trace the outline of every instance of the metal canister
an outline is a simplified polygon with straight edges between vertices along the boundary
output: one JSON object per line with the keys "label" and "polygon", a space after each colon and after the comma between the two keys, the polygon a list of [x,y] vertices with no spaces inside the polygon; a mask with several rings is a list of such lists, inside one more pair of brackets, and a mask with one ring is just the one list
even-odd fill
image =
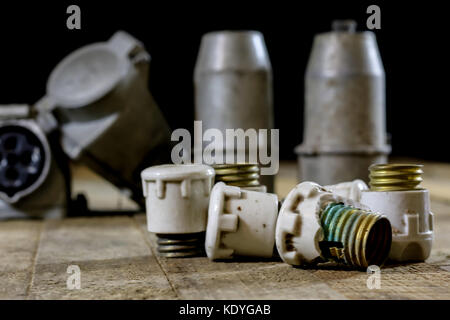
{"label": "metal canister", "polygon": [[[219,31],[205,34],[202,39],[194,73],[195,93],[195,118],[202,121],[204,131],[211,128],[219,129],[225,138],[225,129],[273,129],[272,74],[271,64],[262,33],[255,31]],[[261,177],[261,182],[268,187],[269,192],[273,189],[273,176],[266,175]],[[270,137],[265,141],[259,141],[258,148],[267,148],[270,153]],[[237,152],[236,148],[230,148],[228,140],[224,145],[224,151]]]}
{"label": "metal canister", "polygon": [[316,181],[321,184],[332,184],[357,179],[361,179],[368,182],[368,168],[371,164],[385,162],[391,148],[387,141],[385,107],[385,74],[374,32],[356,32],[356,23],[352,21],[334,21],[333,31],[316,35],[305,75],[305,119],[303,143],[296,148],[298,159],[300,180]]}
{"label": "metal canister", "polygon": [[148,73],[150,57],[143,46],[139,41],[123,31],[115,33],[109,41],[91,44],[74,51],[59,63],[52,72],[47,83],[47,95],[36,104],[41,114],[52,112],[55,116],[62,135],[62,147],[70,158],[84,163],[122,190],[129,190],[133,199],[143,204],[140,179],[140,173],[144,168],[156,164],[168,162],[170,158],[170,129],[148,89]]}

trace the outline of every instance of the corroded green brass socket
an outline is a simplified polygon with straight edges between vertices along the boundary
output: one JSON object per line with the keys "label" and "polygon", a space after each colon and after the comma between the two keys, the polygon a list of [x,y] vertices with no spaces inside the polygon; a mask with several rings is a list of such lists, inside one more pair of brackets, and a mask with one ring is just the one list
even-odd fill
{"label": "corroded green brass socket", "polygon": [[366,268],[370,265],[377,265],[381,266],[387,259],[391,247],[392,235],[391,224],[387,218],[379,214],[359,209],[339,203],[329,203],[321,213],[321,223],[324,234],[324,240],[320,244],[322,253],[326,259],[357,267]]}

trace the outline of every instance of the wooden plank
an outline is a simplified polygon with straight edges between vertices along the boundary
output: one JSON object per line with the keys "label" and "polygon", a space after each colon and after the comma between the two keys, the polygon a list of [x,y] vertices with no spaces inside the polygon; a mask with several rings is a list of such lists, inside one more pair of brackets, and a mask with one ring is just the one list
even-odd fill
{"label": "wooden plank", "polygon": [[[211,262],[205,257],[172,259],[157,257],[167,276],[180,298],[185,299],[345,299],[344,295],[335,291],[324,282],[307,270],[297,269],[278,260],[266,261],[247,261]],[[146,231],[145,215],[139,215],[135,217],[142,230],[147,236],[147,241],[152,250],[156,251],[154,235]]]}
{"label": "wooden plank", "polygon": [[[168,259],[155,256],[154,236],[147,232],[144,215],[139,215],[134,218],[122,217],[68,219],[60,221],[10,221],[0,223],[0,232],[2,239],[0,246],[0,299],[7,299],[117,299],[346,299],[449,299],[450,251],[450,165],[426,163],[424,187],[429,188],[432,199],[432,210],[435,215],[435,241],[431,257],[426,262],[401,265],[391,265],[381,270],[381,289],[367,289],[367,273],[330,265],[308,269],[294,268],[278,260],[262,261],[245,260],[225,262],[210,262],[206,257],[178,259]],[[81,169],[81,179],[77,183],[78,191],[88,191],[97,208],[118,209],[132,208],[120,200],[120,194],[110,186],[106,188],[104,182],[97,177],[93,178],[87,170]],[[283,163],[276,181],[277,191],[280,197],[284,197],[297,182],[295,173],[296,163]],[[68,265],[78,265],[81,270],[81,290],[69,290],[66,283],[68,276],[67,269]]]}
{"label": "wooden plank", "polygon": [[24,299],[27,295],[32,276],[33,267],[38,246],[42,223],[37,221],[5,221],[0,223],[0,233],[1,237],[0,246],[0,299]]}
{"label": "wooden plank", "polygon": [[365,272],[328,268],[318,268],[312,273],[323,280],[333,289],[344,294],[350,299],[450,299],[450,273],[442,268],[431,264],[423,263],[415,263],[396,266],[387,266],[381,269],[380,278],[380,289],[370,289],[367,285],[368,276]]}
{"label": "wooden plank", "polygon": [[[147,246],[141,234],[133,220],[128,217],[109,217],[107,218],[88,218],[68,219],[60,221],[46,221],[44,228],[36,260],[35,271],[30,293],[30,298],[35,299],[166,299],[177,298],[158,263]],[[78,265],[81,271],[81,289],[69,290],[67,286],[67,280],[70,275],[67,271],[69,265]]]}

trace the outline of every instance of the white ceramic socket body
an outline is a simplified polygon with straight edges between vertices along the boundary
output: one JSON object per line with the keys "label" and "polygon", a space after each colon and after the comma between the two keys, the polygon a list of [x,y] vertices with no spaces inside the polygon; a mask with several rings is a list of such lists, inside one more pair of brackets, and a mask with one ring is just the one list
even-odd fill
{"label": "white ceramic socket body", "polygon": [[167,165],[155,166],[145,169],[141,174],[144,195],[146,199],[147,225],[150,232],[166,234],[181,234],[202,232],[206,230],[206,226],[209,198],[215,173],[213,168],[205,165],[182,164]]}
{"label": "white ceramic socket body", "polygon": [[313,264],[321,260],[321,251],[318,243],[324,239],[324,234],[320,220],[320,214],[329,202],[340,202],[353,207],[366,210],[366,207],[356,202],[338,195],[313,182],[302,182],[289,192],[279,212],[276,230],[276,246],[279,254],[283,261],[289,264],[297,266],[309,264]]}
{"label": "white ceramic socket body", "polygon": [[359,179],[357,179],[352,181],[339,183],[334,185],[328,185],[323,187],[335,194],[348,199],[359,202],[361,198],[362,191],[369,189],[366,183]]}
{"label": "white ceramic socket body", "polygon": [[249,191],[264,192],[264,193],[267,192],[267,187],[264,185],[259,185],[261,186],[247,187],[242,187],[241,189],[247,190]]}
{"label": "white ceramic socket body", "polygon": [[211,260],[222,259],[230,259],[236,256],[272,257],[275,243],[275,232],[278,210],[278,199],[277,195],[269,193],[246,190],[219,182],[213,188],[211,194],[208,215],[208,223],[206,233],[205,247],[207,255]]}
{"label": "white ceramic socket body", "polygon": [[276,246],[279,254],[283,261],[292,265],[299,265],[311,263],[321,256],[321,251],[319,247],[319,243],[324,237],[320,222],[321,204],[332,201],[338,202],[331,192],[312,182],[302,182],[289,192],[280,210],[276,228]]}
{"label": "white ceramic socket body", "polygon": [[416,189],[418,190],[394,191],[369,191],[367,190],[362,192],[360,202],[367,206],[373,211],[379,212],[385,215],[391,223],[393,231],[391,250],[389,256],[390,259],[398,262],[409,261],[424,261],[430,256],[433,240],[433,215],[430,210],[430,199],[428,190],[424,189]]}

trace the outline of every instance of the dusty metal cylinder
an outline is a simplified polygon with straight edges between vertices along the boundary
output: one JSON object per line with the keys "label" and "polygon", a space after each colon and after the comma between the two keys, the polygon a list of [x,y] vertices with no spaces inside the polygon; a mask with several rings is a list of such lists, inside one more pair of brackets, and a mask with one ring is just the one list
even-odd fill
{"label": "dusty metal cylinder", "polygon": [[339,182],[360,179],[368,182],[368,168],[371,164],[385,162],[391,147],[387,142],[385,111],[385,74],[374,33],[370,32],[355,32],[355,23],[351,21],[338,21],[333,23],[334,31],[316,35],[305,75],[305,119],[303,143],[296,148],[298,158],[300,179],[315,181],[321,184],[334,184]]}
{"label": "dusty metal cylinder", "polygon": [[[219,31],[205,34],[202,39],[194,73],[195,95],[195,118],[202,121],[204,131],[211,128],[219,129],[225,138],[226,129],[273,129],[272,80],[272,71],[269,57],[262,34],[256,31]],[[261,182],[268,187],[269,192],[273,189],[273,176],[261,175]],[[236,147],[230,147],[227,140],[223,150],[230,149],[237,153]],[[267,146],[259,141],[259,148],[266,148]],[[270,153],[270,137],[266,141]]]}

